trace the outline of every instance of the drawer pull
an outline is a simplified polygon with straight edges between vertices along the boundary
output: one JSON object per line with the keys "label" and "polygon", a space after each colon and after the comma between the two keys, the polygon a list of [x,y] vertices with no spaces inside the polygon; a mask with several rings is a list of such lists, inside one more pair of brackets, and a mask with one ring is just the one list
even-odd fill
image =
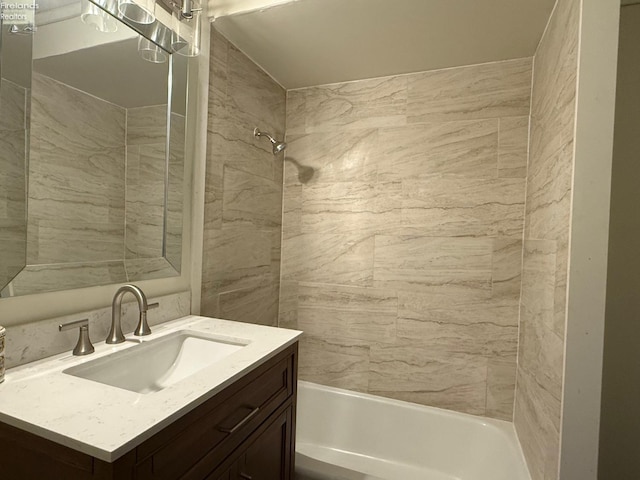
{"label": "drawer pull", "polygon": [[252,480],[252,478],[251,476],[246,474],[242,472],[241,471],[240,475],[239,475],[241,479],[250,480]]}
{"label": "drawer pull", "polygon": [[[240,428],[250,420],[257,414],[261,407],[255,407],[250,411],[248,415],[247,415],[234,426],[230,428],[219,426],[218,430],[224,433],[232,434]],[[247,408],[252,408],[250,407],[244,407]]]}

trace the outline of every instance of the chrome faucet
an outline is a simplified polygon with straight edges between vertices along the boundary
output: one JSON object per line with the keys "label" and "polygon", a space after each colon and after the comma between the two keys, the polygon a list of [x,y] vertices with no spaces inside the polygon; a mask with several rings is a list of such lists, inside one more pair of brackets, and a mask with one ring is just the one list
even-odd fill
{"label": "chrome faucet", "polygon": [[147,322],[147,312],[149,308],[146,297],[140,288],[134,285],[123,285],[115,294],[112,304],[112,321],[111,328],[106,340],[106,344],[115,344],[125,342],[125,337],[122,331],[121,324],[121,309],[123,296],[128,292],[132,293],[137,300],[140,313],[139,316],[139,322],[133,334],[139,336],[149,335],[151,330]]}

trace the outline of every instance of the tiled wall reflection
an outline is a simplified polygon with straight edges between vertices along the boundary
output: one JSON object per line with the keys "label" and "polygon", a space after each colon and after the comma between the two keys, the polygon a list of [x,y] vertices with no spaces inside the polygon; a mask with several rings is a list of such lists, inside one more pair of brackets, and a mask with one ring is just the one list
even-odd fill
{"label": "tiled wall reflection", "polygon": [[[531,58],[288,91],[283,237],[280,325],[304,329],[300,359],[300,379],[461,411],[505,419],[512,419],[515,383],[532,62]],[[315,168],[313,178],[300,180],[298,165]]]}
{"label": "tiled wall reflection", "polygon": [[214,30],[211,41],[208,140],[206,176],[202,301],[202,315],[276,326],[278,317],[278,294],[280,279],[280,262],[283,158],[281,154],[274,158],[269,141],[254,138],[253,130],[256,126],[280,139],[284,136],[286,95],[284,90],[244,55]]}

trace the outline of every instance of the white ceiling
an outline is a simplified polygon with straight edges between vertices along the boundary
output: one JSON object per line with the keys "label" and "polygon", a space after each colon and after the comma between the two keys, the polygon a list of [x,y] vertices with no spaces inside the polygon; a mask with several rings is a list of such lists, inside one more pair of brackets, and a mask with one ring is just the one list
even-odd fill
{"label": "white ceiling", "polygon": [[282,0],[211,0],[209,13],[217,16],[213,26],[286,88],[291,89],[309,86],[526,57],[534,54],[556,0],[297,0],[282,4]]}

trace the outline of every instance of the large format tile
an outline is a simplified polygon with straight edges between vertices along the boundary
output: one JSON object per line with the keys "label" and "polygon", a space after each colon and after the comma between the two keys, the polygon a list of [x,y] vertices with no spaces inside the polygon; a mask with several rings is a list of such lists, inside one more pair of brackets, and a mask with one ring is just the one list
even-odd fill
{"label": "large format tile", "polygon": [[228,224],[251,224],[258,227],[279,227],[281,223],[281,215],[282,187],[271,180],[225,166],[223,185],[223,223]]}
{"label": "large format tile", "polygon": [[334,130],[338,128],[365,128],[406,125],[407,94],[407,76],[395,76],[343,83],[327,85],[305,89],[305,118],[306,132]]}
{"label": "large format tile", "polygon": [[536,480],[557,480],[560,444],[559,431],[556,426],[561,414],[561,405],[560,400],[554,397],[547,391],[538,387],[534,378],[522,369],[518,369],[516,394],[514,414],[514,421],[520,441],[532,478]]}
{"label": "large format tile", "polygon": [[256,279],[260,279],[270,272],[271,264],[271,237],[268,232],[261,231],[249,226],[241,226],[239,227],[226,227],[221,230],[205,231],[204,242],[206,253],[203,259],[203,282],[209,282],[223,290],[232,290],[251,287],[255,286]]}
{"label": "large format tile", "polygon": [[492,283],[492,298],[510,300],[517,304],[520,299],[523,243],[521,237],[498,237],[494,239]]}
{"label": "large format tile", "polygon": [[357,391],[366,392],[368,388],[369,366],[369,346],[363,342],[338,339],[324,339],[304,334],[300,341],[299,362],[299,379],[307,381]]}
{"label": "large format tile", "polygon": [[284,120],[286,112],[285,101],[285,90],[279,85],[266,73],[233,45],[229,43],[228,58],[228,84],[227,89],[229,104],[235,118],[245,122],[261,122],[257,127],[274,135],[282,135],[284,128]]}
{"label": "large format tile", "polygon": [[63,221],[58,219],[48,220],[43,219],[30,222],[29,235],[28,263],[33,265],[62,263],[111,261],[122,260],[124,251],[124,225],[120,223],[98,223]]}
{"label": "large format tile", "polygon": [[60,82],[40,74],[34,73],[32,77],[31,104],[32,134],[33,138],[46,138],[48,142],[60,146],[65,145],[69,148],[97,149],[124,145],[126,119],[125,109],[74,89]]}
{"label": "large format tile", "polygon": [[529,116],[522,117],[500,118],[498,161],[498,177],[526,178],[527,172],[528,153],[529,143]]}
{"label": "large format tile", "polygon": [[306,234],[349,233],[364,235],[369,235],[395,232],[400,225],[401,187],[400,182],[375,183],[356,182],[339,182],[304,186],[301,192],[302,199],[301,212],[301,232]]}
{"label": "large format tile", "polygon": [[254,287],[228,291],[224,291],[219,294],[219,315],[225,319],[271,326],[276,326],[278,318],[278,283],[271,281],[271,276],[266,276],[263,280]]}
{"label": "large format tile", "polygon": [[25,117],[26,97],[27,94],[26,89],[4,78],[0,78],[0,108],[2,112],[0,116],[0,130],[22,130],[26,127],[25,123],[26,115]]}
{"label": "large format tile", "polygon": [[397,308],[397,296],[395,291],[367,288],[330,285],[311,283],[301,283],[297,289],[297,327],[306,333],[318,338],[335,338],[368,341],[389,341],[395,338]]}
{"label": "large format tile", "polygon": [[534,132],[531,139],[531,155],[534,162],[541,157],[549,157],[572,141],[574,133],[575,111],[575,102],[577,82],[578,47],[580,6],[576,0],[567,0],[559,2],[539,47],[534,66],[535,72],[533,83],[532,110],[532,124]]}
{"label": "large format tile", "polygon": [[509,421],[513,420],[514,403],[517,362],[515,353],[513,356],[505,358],[490,358],[488,362],[487,383],[487,398],[486,415],[491,417]]}
{"label": "large format tile", "polygon": [[128,145],[153,144],[165,144],[167,136],[167,105],[158,105],[156,106],[140,107],[127,109],[127,136],[126,140]]}
{"label": "large format tile", "polygon": [[496,177],[498,137],[498,119],[472,121],[431,123],[388,129],[381,129],[379,135],[379,152],[377,170],[379,180],[400,180],[418,178],[434,174],[454,174],[466,177]]}
{"label": "large format tile", "polygon": [[493,118],[528,115],[530,104],[532,62],[530,58],[510,61],[491,63],[459,68],[453,68],[416,74],[408,76],[408,92],[407,113],[409,123],[439,121]]}
{"label": "large format tile", "polygon": [[371,286],[373,281],[373,257],[374,241],[373,237],[345,234],[303,234],[283,241],[283,247],[282,278],[287,280],[296,279],[300,281],[348,285]]}
{"label": "large format tile", "polygon": [[445,350],[432,348],[429,343],[374,345],[371,348],[371,370],[368,389],[373,393],[443,408],[447,408],[474,414],[484,414],[486,405],[487,360],[483,357],[449,352]]}
{"label": "large format tile", "polygon": [[454,286],[462,290],[476,291],[480,296],[489,294],[491,275],[492,241],[486,238],[457,238],[406,236],[376,236],[375,243],[374,278],[377,285],[408,290],[422,290],[426,291]]}
{"label": "large format tile", "polygon": [[403,182],[402,220],[404,225],[403,232],[409,233],[418,232],[434,236],[517,236],[522,234],[525,187],[525,179],[470,179],[450,175],[446,176],[431,176],[418,180],[408,180]]}
{"label": "large format tile", "polygon": [[559,240],[568,238],[571,204],[571,196],[574,154],[573,153],[573,142],[547,159],[533,158],[529,171],[528,188],[526,207],[526,226],[525,237],[529,238]]}
{"label": "large format tile", "polygon": [[[381,153],[379,146],[377,129],[366,129],[346,130],[338,129],[332,131],[295,135],[288,131],[286,157],[290,165],[314,168],[314,173],[307,184],[355,181],[374,182],[376,177],[377,160]],[[299,168],[287,168],[286,185],[300,183],[300,175]]]}

